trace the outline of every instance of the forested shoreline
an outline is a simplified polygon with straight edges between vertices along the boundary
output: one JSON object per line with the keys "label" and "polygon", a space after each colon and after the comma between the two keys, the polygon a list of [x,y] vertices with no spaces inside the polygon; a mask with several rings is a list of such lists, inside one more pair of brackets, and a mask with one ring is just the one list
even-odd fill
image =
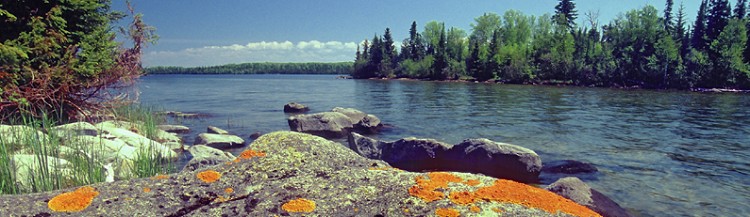
{"label": "forested shoreline", "polygon": [[262,63],[253,63],[231,64],[216,66],[192,67],[159,66],[146,68],[145,71],[148,74],[351,74],[353,69],[353,62],[323,63],[282,63],[260,62]]}
{"label": "forested shoreline", "polygon": [[579,15],[572,0],[560,0],[555,7],[556,13],[539,16],[526,15],[516,10],[506,11],[502,16],[492,13],[486,13],[476,18],[470,33],[456,27],[446,28],[444,23],[433,21],[425,24],[422,33],[418,32],[416,22],[412,23],[408,37],[401,42],[400,52],[396,49],[390,28],[386,28],[382,36],[377,35],[358,46],[352,76],[359,79],[376,78],[408,78],[438,80],[468,80],[523,84],[557,84],[610,87],[667,88],[685,89],[692,88],[727,88],[750,89],[750,50],[748,46],[748,35],[747,0],[738,0],[734,7],[726,0],[703,0],[692,24],[688,22],[682,2],[675,8],[673,0],[667,0],[665,9],[661,11],[650,5],[618,15],[615,19],[604,25],[599,25],[598,12],[590,11],[584,13],[583,24],[574,22]]}

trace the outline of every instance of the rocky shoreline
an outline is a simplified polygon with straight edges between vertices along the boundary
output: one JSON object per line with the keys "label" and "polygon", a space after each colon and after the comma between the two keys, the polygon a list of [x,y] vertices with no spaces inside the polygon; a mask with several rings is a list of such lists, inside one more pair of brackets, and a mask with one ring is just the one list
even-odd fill
{"label": "rocky shoreline", "polygon": [[[335,108],[328,112],[310,114],[298,113],[288,118],[291,131],[274,132],[258,137],[237,156],[220,149],[245,147],[245,140],[213,126],[199,135],[192,146],[186,147],[173,132],[185,133],[191,131],[188,127],[171,125],[159,126],[160,141],[147,140],[133,135],[133,123],[108,121],[95,125],[75,123],[84,127],[74,132],[94,135],[76,135],[124,142],[112,158],[121,161],[128,159],[122,147],[148,143],[163,150],[164,157],[177,157],[175,150],[188,152],[193,157],[178,173],[153,177],[92,184],[88,186],[33,194],[0,196],[0,216],[59,216],[72,214],[86,216],[264,216],[281,215],[306,216],[544,216],[631,216],[613,201],[574,177],[562,178],[545,189],[536,187],[541,170],[563,173],[596,172],[595,166],[566,162],[543,168],[542,160],[534,151],[520,146],[483,139],[469,139],[454,145],[430,139],[406,138],[390,142],[375,140],[364,135],[377,133],[383,125],[378,117],[350,108]],[[325,139],[347,137],[348,144],[344,145]],[[180,144],[167,146],[168,142]]]}

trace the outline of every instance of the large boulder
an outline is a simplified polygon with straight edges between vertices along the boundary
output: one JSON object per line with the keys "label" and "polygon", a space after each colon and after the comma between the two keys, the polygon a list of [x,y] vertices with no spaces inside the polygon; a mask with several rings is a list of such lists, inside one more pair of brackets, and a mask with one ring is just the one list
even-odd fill
{"label": "large boulder", "polygon": [[468,139],[452,147],[446,154],[445,158],[447,165],[453,170],[467,172],[475,172],[499,178],[511,179],[528,183],[537,181],[542,167],[542,163],[541,159],[533,150],[519,146],[511,144],[495,142],[488,139],[480,138],[482,139]]}
{"label": "large boulder", "polygon": [[[13,173],[13,177],[15,177],[16,183],[15,183],[21,191],[29,191],[34,187],[33,183],[46,176],[51,177],[60,176],[64,178],[70,178],[71,172],[70,167],[70,163],[66,160],[58,158],[46,156],[42,156],[31,154],[17,154],[10,156],[10,166],[9,171]],[[47,175],[45,175],[39,171],[45,171]],[[5,217],[9,215],[1,215]]]}
{"label": "large boulder", "polygon": [[[547,191],[531,186],[505,180],[498,180],[481,175],[461,173],[414,173],[392,169],[383,161],[365,159],[340,144],[313,135],[291,132],[275,132],[264,135],[250,145],[245,158],[237,162],[217,165],[211,168],[156,177],[94,184],[86,187],[23,195],[0,195],[0,216],[242,216],[416,216],[457,215],[466,216],[599,216],[588,209]],[[79,208],[71,213],[58,210],[62,208]],[[60,206],[52,201],[69,203],[72,207]],[[497,194],[502,191],[511,191],[515,194]]]}
{"label": "large boulder", "polygon": [[172,159],[176,159],[178,156],[178,154],[168,147],[156,141],[147,138],[143,136],[126,129],[111,127],[103,126],[99,129],[114,136],[123,141],[127,144],[134,147],[140,151],[152,152],[153,154],[158,155],[164,158]]}
{"label": "large boulder", "polygon": [[135,123],[124,121],[105,121],[95,125],[97,129],[101,130],[117,128],[126,130],[130,131],[139,135],[145,135],[148,133],[154,134],[150,135],[154,141],[161,143],[170,142],[182,143],[181,138],[175,134],[168,132],[157,127],[152,132],[141,132],[142,129],[146,129],[147,127],[140,123]]}
{"label": "large boulder", "polygon": [[40,131],[28,126],[22,125],[0,125],[0,140],[3,144],[10,145],[11,149],[20,148],[24,146],[30,145],[29,142],[40,143],[45,143],[50,140],[48,135]]}
{"label": "large boulder", "polygon": [[306,115],[299,115],[288,117],[288,125],[292,131],[307,133],[320,136],[327,138],[340,138],[346,136],[354,124],[346,115],[336,112],[325,112]]}
{"label": "large boulder", "polygon": [[333,112],[337,112],[345,115],[349,118],[352,123],[357,123],[364,118],[367,114],[359,110],[352,108],[348,108],[336,107],[331,110]]}
{"label": "large boulder", "polygon": [[285,113],[303,113],[308,111],[311,109],[305,105],[294,102],[289,102],[291,103],[285,104],[283,109]]}
{"label": "large boulder", "polygon": [[441,170],[445,171],[447,168],[443,159],[446,152],[450,149],[451,145],[432,139],[422,139],[411,137],[384,144],[383,147],[380,160],[381,159],[387,162],[391,165],[397,168],[409,171],[422,171]]}
{"label": "large boulder", "polygon": [[549,185],[546,189],[561,196],[571,200],[577,203],[585,206],[606,217],[630,217],[631,215],[624,209],[615,202],[595,189],[590,188],[586,183],[575,177],[565,177]]}
{"label": "large boulder", "polygon": [[508,179],[528,183],[537,182],[542,165],[540,157],[532,150],[516,145],[495,142],[487,139],[468,139],[456,145],[451,145],[431,139],[406,138],[392,142],[384,142],[369,138],[352,132],[348,139],[350,149],[363,156],[372,159],[384,160],[395,167],[410,171],[425,171],[434,170],[479,173],[494,177]]}
{"label": "large boulder", "polygon": [[53,127],[52,127],[49,133],[53,133],[59,138],[66,138],[74,136],[83,135],[94,136],[98,135],[98,131],[96,127],[90,123],[86,122],[77,122]]}
{"label": "large boulder", "polygon": [[158,125],[157,127],[162,130],[172,133],[185,134],[190,132],[190,128],[185,126],[179,125]]}
{"label": "large boulder", "polygon": [[371,114],[367,114],[359,110],[352,108],[345,108],[337,107],[333,109],[332,108],[332,112],[336,112],[341,113],[347,116],[352,121],[354,130],[362,133],[369,134],[373,134],[377,132],[382,126],[380,119],[376,116]]}
{"label": "large boulder", "polygon": [[200,133],[195,140],[194,145],[204,145],[220,149],[224,149],[241,147],[246,142],[241,138],[234,135],[227,135],[207,133]]}

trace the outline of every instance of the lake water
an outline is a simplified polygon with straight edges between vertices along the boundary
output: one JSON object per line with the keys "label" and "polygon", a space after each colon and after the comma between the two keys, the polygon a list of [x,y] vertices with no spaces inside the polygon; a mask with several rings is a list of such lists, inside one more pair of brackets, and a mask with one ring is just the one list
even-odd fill
{"label": "lake water", "polygon": [[281,110],[287,102],[297,102],[311,106],[311,112],[326,112],[334,107],[352,107],[375,115],[393,127],[373,137],[385,140],[394,140],[411,136],[436,139],[454,144],[468,138],[483,138],[520,145],[534,150],[546,161],[572,159],[593,163],[600,171],[597,175],[581,177],[589,184],[614,200],[637,216],[746,216],[750,211],[750,94],[707,94],[686,92],[484,84],[408,81],[338,80],[331,75],[153,75],[144,77],[138,86],[142,103],[176,111],[206,113],[211,116],[200,119],[186,119],[179,122],[194,129],[194,133],[186,137],[189,145],[197,132],[204,132],[207,125],[214,125],[246,138],[252,133],[288,130],[287,117]]}

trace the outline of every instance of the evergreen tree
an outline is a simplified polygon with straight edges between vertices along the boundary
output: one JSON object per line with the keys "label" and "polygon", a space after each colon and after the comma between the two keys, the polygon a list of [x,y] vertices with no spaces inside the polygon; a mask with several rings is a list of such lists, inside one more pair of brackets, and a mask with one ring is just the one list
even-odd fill
{"label": "evergreen tree", "polygon": [[692,47],[700,51],[704,51],[708,44],[706,40],[707,23],[707,8],[708,0],[703,0],[700,5],[699,10],[697,13],[695,22],[693,26],[691,41]]}
{"label": "evergreen tree", "polygon": [[472,46],[471,47],[471,53],[469,57],[466,64],[467,66],[467,70],[476,80],[481,81],[485,81],[492,78],[491,76],[486,74],[483,68],[483,63],[481,62],[480,53],[479,42],[471,42]]}
{"label": "evergreen tree", "polygon": [[383,63],[381,64],[380,75],[382,77],[393,77],[395,74],[395,70],[398,60],[398,55],[395,49],[394,42],[389,28],[386,28],[382,41],[383,53]]}
{"label": "evergreen tree", "polygon": [[498,55],[499,51],[502,41],[501,31],[499,30],[495,30],[491,39],[490,44],[488,48],[488,52],[487,59],[484,63],[485,63],[484,70],[485,70],[484,75],[489,77],[490,80],[495,77],[498,73],[500,66],[500,62],[498,59]]}
{"label": "evergreen tree", "polygon": [[360,45],[358,43],[356,50],[355,57],[355,61],[358,61],[362,59],[362,57],[360,49]]}
{"label": "evergreen tree", "polygon": [[431,78],[434,80],[445,80],[447,75],[446,71],[449,65],[448,62],[448,58],[446,48],[446,35],[444,26],[442,26],[442,30],[439,37],[438,42],[435,48],[435,58],[434,62],[432,66]]}
{"label": "evergreen tree", "polygon": [[728,0],[711,0],[710,5],[710,9],[707,18],[707,25],[706,32],[707,42],[710,43],[718,38],[720,34],[728,23],[731,15],[731,9]]}
{"label": "evergreen tree", "polygon": [[419,33],[418,34],[416,21],[413,21],[413,22],[409,31],[410,37],[409,36],[408,46],[409,44],[408,51],[408,58],[410,58],[415,61],[422,59],[425,55],[424,46],[422,42],[421,36]]}
{"label": "evergreen tree", "polygon": [[675,30],[673,36],[676,42],[680,48],[680,55],[684,58],[688,51],[689,45],[689,38],[687,35],[687,31],[685,28],[686,23],[685,18],[684,6],[681,1],[677,14],[677,20],[675,26],[674,25]]}
{"label": "evergreen tree", "polygon": [[734,16],[734,18],[739,19],[744,19],[747,14],[747,0],[737,0],[737,3],[733,12]]}
{"label": "evergreen tree", "polygon": [[576,25],[575,20],[577,17],[577,12],[575,9],[575,3],[571,0],[560,0],[557,6],[555,7],[556,11],[552,18],[554,22],[561,22],[568,27],[569,30],[572,31]]}
{"label": "evergreen tree", "polygon": [[667,0],[665,6],[663,19],[664,21],[664,26],[665,30],[669,33],[672,33],[672,31],[674,28],[674,24],[672,20],[672,14],[673,0]]}

